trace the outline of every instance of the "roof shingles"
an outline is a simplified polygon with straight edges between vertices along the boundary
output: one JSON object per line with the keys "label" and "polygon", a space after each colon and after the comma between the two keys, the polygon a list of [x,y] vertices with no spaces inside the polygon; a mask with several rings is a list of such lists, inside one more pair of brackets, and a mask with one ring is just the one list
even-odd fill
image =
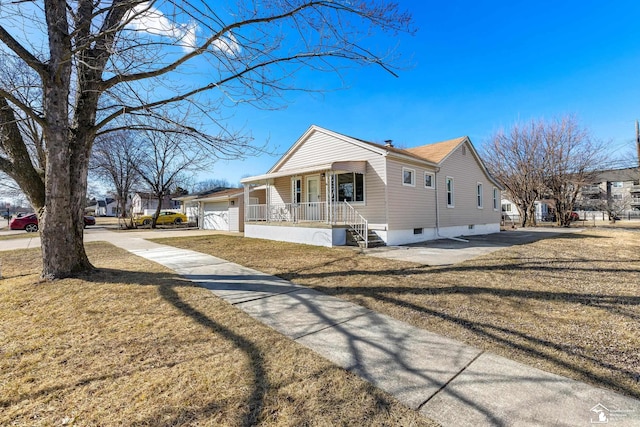
{"label": "roof shingles", "polygon": [[405,151],[435,163],[439,163],[443,160],[467,138],[465,137],[460,137],[449,140],[427,145],[406,149]]}

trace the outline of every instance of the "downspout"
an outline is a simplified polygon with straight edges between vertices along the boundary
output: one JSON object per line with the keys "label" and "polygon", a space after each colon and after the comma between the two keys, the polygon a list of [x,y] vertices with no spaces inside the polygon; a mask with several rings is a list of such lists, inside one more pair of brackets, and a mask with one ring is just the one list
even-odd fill
{"label": "downspout", "polygon": [[439,223],[439,207],[438,186],[438,174],[440,170],[440,168],[436,168],[434,176],[435,186],[435,199],[436,221],[436,237],[441,237],[439,231],[440,224]]}
{"label": "downspout", "polygon": [[438,183],[438,172],[440,172],[440,168],[436,168],[435,175],[434,173],[435,179],[435,198],[436,220],[436,237],[443,239],[448,239],[460,242],[468,243],[470,241],[455,237],[447,237],[440,235],[439,227],[440,228],[439,210]]}

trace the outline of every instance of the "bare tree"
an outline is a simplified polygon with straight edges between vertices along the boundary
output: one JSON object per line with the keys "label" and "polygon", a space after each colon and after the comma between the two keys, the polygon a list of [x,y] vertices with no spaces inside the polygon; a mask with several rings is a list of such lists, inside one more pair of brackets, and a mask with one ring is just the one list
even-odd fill
{"label": "bare tree", "polygon": [[139,181],[139,176],[134,166],[142,160],[136,156],[143,154],[138,150],[134,148],[135,136],[131,132],[117,131],[98,137],[95,141],[90,162],[90,170],[95,177],[114,189],[114,195],[118,205],[119,217],[126,217],[127,209],[127,203],[134,186]]}
{"label": "bare tree", "polygon": [[[109,2],[48,0],[4,3],[0,9],[0,68],[12,70],[0,75],[0,169],[11,176],[40,211],[43,269],[42,278],[60,278],[93,269],[84,251],[82,220],[90,155],[95,136],[122,129],[149,129],[147,117],[160,119],[207,147],[220,158],[233,158],[257,153],[250,138],[229,130],[224,121],[226,109],[241,102],[268,108],[284,103],[283,96],[286,90],[297,88],[292,77],[302,68],[328,72],[352,64],[376,64],[389,71],[394,59],[384,51],[374,52],[371,46],[366,46],[367,37],[379,30],[385,31],[391,45],[396,32],[410,30],[410,15],[399,10],[395,3],[383,1],[311,0],[218,2],[215,11],[207,1],[196,2],[117,0]],[[32,164],[25,131],[18,126],[25,121],[31,121],[42,137],[43,162],[39,165]],[[189,113],[190,123],[173,122],[169,112]],[[377,47],[384,47],[380,38],[375,38]]]}
{"label": "bare tree", "polygon": [[566,116],[542,124],[544,139],[543,153],[544,165],[544,182],[546,191],[555,204],[556,213],[558,224],[567,227],[572,223],[571,215],[583,187],[592,183],[596,179],[598,169],[605,160],[604,147],[602,143],[591,138],[588,131],[579,125],[574,117]]}
{"label": "bare tree", "polygon": [[230,182],[226,179],[216,178],[210,178],[210,179],[199,181],[194,184],[191,188],[192,188],[191,193],[198,193],[213,190],[217,188],[231,188],[232,186]]}
{"label": "bare tree", "polygon": [[517,206],[522,219],[522,226],[532,226],[536,224],[535,213],[535,202],[542,199],[553,199],[557,221],[560,225],[567,226],[571,223],[571,215],[582,187],[593,182],[595,172],[605,159],[602,143],[593,140],[586,129],[582,128],[573,116],[566,116],[548,121],[541,120],[533,121],[526,125],[515,124],[508,134],[500,130],[484,147],[484,154],[489,170],[507,190],[508,195]]}
{"label": "bare tree", "polygon": [[148,131],[141,135],[140,141],[136,145],[134,157],[138,160],[130,165],[132,166],[147,188],[157,199],[157,207],[150,226],[154,229],[165,198],[175,193],[184,193],[181,186],[189,180],[190,175],[210,165],[212,161],[205,152],[198,150],[193,150],[180,134],[166,132]]}
{"label": "bare tree", "polygon": [[544,189],[543,176],[544,176],[542,151],[543,147],[543,130],[540,123],[533,121],[527,124],[516,124],[507,133],[503,130],[496,133],[483,147],[483,157],[491,174],[505,187],[508,196],[518,209],[523,227],[536,225],[535,208],[535,202],[539,200],[543,194]]}

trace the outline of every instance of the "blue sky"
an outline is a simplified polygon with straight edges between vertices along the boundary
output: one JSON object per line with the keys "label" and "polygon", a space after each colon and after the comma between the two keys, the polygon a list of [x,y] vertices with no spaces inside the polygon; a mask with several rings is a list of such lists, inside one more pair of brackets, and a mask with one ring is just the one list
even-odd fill
{"label": "blue sky", "polygon": [[[397,147],[412,147],[468,134],[478,147],[500,128],[507,128],[515,122],[572,114],[598,138],[609,142],[612,153],[619,156],[634,151],[634,123],[640,116],[640,2],[636,1],[468,1],[451,0],[447,2],[399,2],[412,13],[418,30],[415,36],[398,37],[399,49],[407,65],[396,78],[377,67],[349,69],[343,73],[340,81],[334,76],[304,73],[298,83],[312,87],[346,87],[319,95],[304,93],[288,94],[288,108],[274,111],[239,108],[232,123],[250,130],[258,144],[268,140],[271,148],[281,153],[287,150],[311,124],[375,142],[393,139]],[[265,173],[279,158],[265,155],[243,161],[218,162],[210,173],[202,174],[200,178],[224,178],[235,184],[244,176]]]}

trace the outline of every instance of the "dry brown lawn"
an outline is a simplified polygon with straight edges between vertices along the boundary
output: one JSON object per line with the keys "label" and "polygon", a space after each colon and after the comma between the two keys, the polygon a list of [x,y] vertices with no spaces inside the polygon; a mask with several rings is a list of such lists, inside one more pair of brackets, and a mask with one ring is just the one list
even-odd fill
{"label": "dry brown lawn", "polygon": [[227,236],[215,236],[160,240],[164,243],[208,253],[357,303],[422,328],[427,329],[544,370],[615,390],[640,398],[640,232],[614,230],[589,230],[581,233],[565,235],[503,250],[453,266],[431,267],[365,256],[349,248],[325,248]]}
{"label": "dry brown lawn", "polygon": [[89,276],[38,284],[40,250],[0,252],[3,278],[0,282],[0,425],[40,426],[81,425],[121,426],[230,425],[434,425],[383,392],[252,319],[206,290],[186,282],[161,266],[105,244],[87,244],[90,260],[101,270]]}
{"label": "dry brown lawn", "polygon": [[25,239],[23,238],[37,238],[39,237],[39,233],[27,233],[26,231],[22,231],[15,234],[2,235],[0,236],[0,240]]}

